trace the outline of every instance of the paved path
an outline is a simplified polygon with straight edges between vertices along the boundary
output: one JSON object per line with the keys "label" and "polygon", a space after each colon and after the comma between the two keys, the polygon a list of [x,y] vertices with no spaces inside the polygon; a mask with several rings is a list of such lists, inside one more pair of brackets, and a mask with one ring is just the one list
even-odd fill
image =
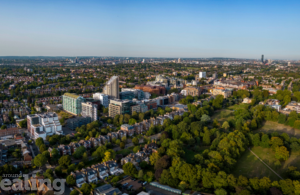
{"label": "paved path", "polygon": [[29,145],[33,156],[33,158],[35,158],[35,154],[31,145]]}
{"label": "paved path", "polygon": [[249,148],[248,148],[250,152],[254,155],[266,166],[274,173],[281,179],[284,179],[278,174],[270,167],[259,157]]}

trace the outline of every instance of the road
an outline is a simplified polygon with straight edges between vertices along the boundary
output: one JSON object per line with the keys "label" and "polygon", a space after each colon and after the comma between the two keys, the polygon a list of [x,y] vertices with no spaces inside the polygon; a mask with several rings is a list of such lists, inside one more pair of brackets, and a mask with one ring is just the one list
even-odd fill
{"label": "road", "polygon": [[31,150],[31,152],[33,156],[33,158],[35,158],[35,154],[33,150],[32,145],[29,145]]}
{"label": "road", "polygon": [[259,157],[249,148],[248,148],[251,153],[255,156],[267,167],[275,174],[281,179],[284,179],[270,167]]}

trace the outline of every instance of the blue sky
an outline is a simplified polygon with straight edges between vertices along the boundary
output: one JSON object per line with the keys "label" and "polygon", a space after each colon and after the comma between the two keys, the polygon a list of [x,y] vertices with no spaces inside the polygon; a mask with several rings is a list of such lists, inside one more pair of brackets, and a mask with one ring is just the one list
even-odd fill
{"label": "blue sky", "polygon": [[58,1],[54,0],[48,1],[15,0],[15,1],[0,0],[0,56],[14,55],[27,56],[116,56],[149,57],[226,57],[249,58],[259,58],[263,53],[267,59],[300,59],[300,1],[226,0],[186,0],[158,1],[154,0],[148,1],[143,0],[133,1],[129,0],[91,1]]}

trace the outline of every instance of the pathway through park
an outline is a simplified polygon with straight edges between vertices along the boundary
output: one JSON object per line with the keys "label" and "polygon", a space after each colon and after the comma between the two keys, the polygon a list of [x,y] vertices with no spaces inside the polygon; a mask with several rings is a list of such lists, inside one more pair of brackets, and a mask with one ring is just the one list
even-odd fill
{"label": "pathway through park", "polygon": [[266,166],[274,173],[281,179],[284,179],[278,174],[269,166],[258,156],[249,148],[248,148],[250,152],[254,155]]}

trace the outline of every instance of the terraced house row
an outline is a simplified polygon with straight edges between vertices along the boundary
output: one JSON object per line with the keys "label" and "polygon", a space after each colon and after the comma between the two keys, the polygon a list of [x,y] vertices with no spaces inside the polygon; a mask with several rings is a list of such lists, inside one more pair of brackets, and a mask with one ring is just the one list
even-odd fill
{"label": "terraced house row", "polygon": [[123,173],[124,171],[118,167],[118,165],[116,161],[111,160],[106,162],[100,164],[100,163],[91,166],[81,170],[82,171],[71,172],[71,175],[75,178],[76,182],[76,186],[79,188],[85,183],[97,183],[99,179],[102,179],[103,180],[110,175],[118,175]]}

